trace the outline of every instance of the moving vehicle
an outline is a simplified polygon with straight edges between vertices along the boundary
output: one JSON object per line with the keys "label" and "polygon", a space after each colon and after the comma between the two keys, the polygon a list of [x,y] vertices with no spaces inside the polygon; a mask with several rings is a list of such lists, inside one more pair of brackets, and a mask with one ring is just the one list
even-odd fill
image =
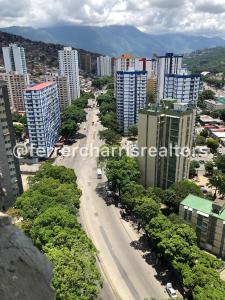
{"label": "moving vehicle", "polygon": [[102,172],[101,168],[97,168],[97,179],[101,179],[102,177]]}
{"label": "moving vehicle", "polygon": [[177,295],[174,289],[173,288],[173,287],[171,283],[167,283],[166,286],[166,290],[168,294],[171,298],[177,298]]}

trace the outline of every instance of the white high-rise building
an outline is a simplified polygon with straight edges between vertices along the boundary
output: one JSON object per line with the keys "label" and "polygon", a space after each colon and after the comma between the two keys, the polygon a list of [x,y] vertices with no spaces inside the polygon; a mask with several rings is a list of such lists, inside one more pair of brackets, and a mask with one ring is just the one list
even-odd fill
{"label": "white high-rise building", "polygon": [[80,97],[80,88],[79,71],[78,56],[78,52],[70,47],[64,47],[64,49],[58,51],[59,61],[59,67],[60,75],[63,76],[67,76],[69,81],[70,90],[70,94],[72,99],[73,100]]}
{"label": "white high-rise building", "polygon": [[166,53],[166,55],[157,57],[157,62],[155,62],[157,65],[157,102],[159,103],[161,99],[163,99],[164,90],[165,80],[165,75],[168,74],[177,74],[179,69],[181,69],[182,65],[182,61],[183,57],[182,55],[175,55],[172,53]]}
{"label": "white high-rise building", "polygon": [[186,103],[192,105],[196,105],[197,103],[199,92],[201,88],[201,84],[200,75],[195,74],[191,74],[185,69],[180,69],[177,74],[166,74],[165,76],[164,91],[163,98],[166,99],[176,99],[178,103]]}
{"label": "white high-rise building", "polygon": [[101,77],[106,76],[112,76],[112,62],[111,57],[105,56],[99,56],[101,57],[97,57],[97,76]]}
{"label": "white high-rise building", "polygon": [[25,56],[25,52],[23,47],[19,47],[15,44],[11,44],[7,47],[2,47],[4,63],[6,72],[8,73],[11,72],[17,72],[18,76],[19,75],[27,74],[27,69]]}
{"label": "white high-rise building", "polygon": [[24,93],[25,105],[29,135],[30,143],[33,147],[35,157],[41,157],[48,158],[52,152],[57,141],[59,136],[60,123],[60,110],[58,94],[57,85],[55,82],[43,82],[45,83],[38,84],[30,88],[27,88]]}
{"label": "white high-rise building", "polygon": [[138,123],[138,113],[139,109],[146,107],[147,91],[147,71],[116,71],[116,98],[117,118],[119,126],[119,130],[125,134],[123,135],[127,135],[130,126]]}

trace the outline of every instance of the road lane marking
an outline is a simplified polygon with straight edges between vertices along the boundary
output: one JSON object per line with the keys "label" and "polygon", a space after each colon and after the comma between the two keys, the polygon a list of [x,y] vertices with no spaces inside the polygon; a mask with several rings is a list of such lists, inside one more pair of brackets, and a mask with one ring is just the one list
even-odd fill
{"label": "road lane marking", "polygon": [[104,240],[107,247],[119,271],[127,286],[134,298],[136,300],[141,298],[133,284],[128,275],[124,269],[116,255],[115,256],[113,248],[112,246],[103,227],[101,225],[99,228]]}

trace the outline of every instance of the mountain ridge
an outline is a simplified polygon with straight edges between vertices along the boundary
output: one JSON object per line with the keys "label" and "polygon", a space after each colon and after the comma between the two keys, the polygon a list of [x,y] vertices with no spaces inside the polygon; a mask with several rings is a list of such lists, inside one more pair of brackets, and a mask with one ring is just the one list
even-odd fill
{"label": "mountain ridge", "polygon": [[[39,74],[43,76],[48,68],[58,68],[58,50],[63,49],[64,45],[62,44],[48,43],[40,41],[33,41],[27,38],[25,38],[20,35],[13,34],[5,32],[0,31],[0,65],[3,65],[3,55],[1,49],[2,47],[7,46],[11,43],[15,43],[19,45],[24,47],[26,52],[26,60],[29,73],[35,75]],[[90,54],[94,61],[96,61],[97,56],[101,55],[101,54],[88,51],[79,48],[75,48],[81,53],[86,54]]]}
{"label": "mountain ridge", "polygon": [[135,27],[131,26],[126,26],[114,25],[102,27],[77,25],[61,25],[63,26],[46,27],[42,28],[24,27],[17,26],[2,28],[0,30],[6,32],[23,36],[24,38],[28,38],[34,41],[38,41],[61,44],[84,49],[92,52],[101,53],[105,55],[116,56],[120,55],[121,53],[128,52],[135,55],[148,57],[156,53],[161,55],[167,52],[174,52],[183,54],[206,48],[211,48],[225,45],[225,40],[219,37],[206,37],[202,36],[188,35],[181,33],[155,34],[148,34],[139,30]]}

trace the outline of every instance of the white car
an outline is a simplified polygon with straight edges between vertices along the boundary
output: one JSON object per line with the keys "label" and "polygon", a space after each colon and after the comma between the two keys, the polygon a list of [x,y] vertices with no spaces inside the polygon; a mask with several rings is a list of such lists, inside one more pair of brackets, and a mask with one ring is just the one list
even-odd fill
{"label": "white car", "polygon": [[171,283],[167,283],[166,286],[166,290],[168,294],[171,298],[177,298],[177,295],[174,289],[173,288],[173,287]]}

